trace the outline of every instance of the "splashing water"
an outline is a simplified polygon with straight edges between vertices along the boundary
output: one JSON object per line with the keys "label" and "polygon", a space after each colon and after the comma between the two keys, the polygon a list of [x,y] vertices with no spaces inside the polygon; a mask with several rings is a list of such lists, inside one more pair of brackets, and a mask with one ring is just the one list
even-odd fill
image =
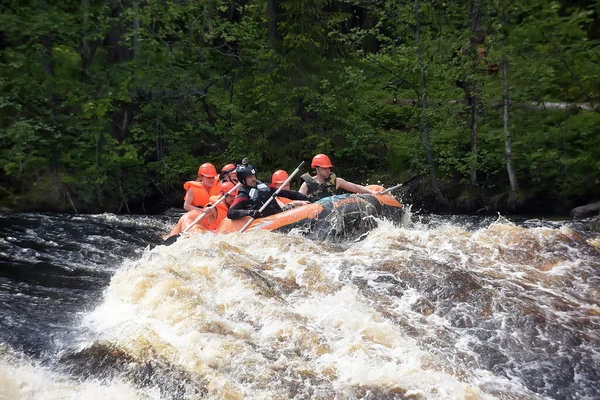
{"label": "splashing water", "polygon": [[[561,223],[513,223],[503,218],[467,223],[413,218],[400,226],[384,221],[358,241],[339,243],[311,240],[300,235],[263,232],[223,235],[201,233],[173,244],[145,250],[136,260],[125,261],[113,275],[94,311],[83,313],[80,336],[73,346],[61,349],[51,361],[66,377],[77,376],[84,379],[78,396],[91,389],[94,381],[104,380],[133,398],[274,398],[357,399],[361,398],[484,399],[598,398],[600,394],[600,311],[598,286],[600,259],[595,236],[586,239]],[[65,377],[46,378],[49,392],[59,391],[57,383]],[[5,361],[0,371],[18,368]],[[25,368],[43,371],[43,367],[26,364]]]}

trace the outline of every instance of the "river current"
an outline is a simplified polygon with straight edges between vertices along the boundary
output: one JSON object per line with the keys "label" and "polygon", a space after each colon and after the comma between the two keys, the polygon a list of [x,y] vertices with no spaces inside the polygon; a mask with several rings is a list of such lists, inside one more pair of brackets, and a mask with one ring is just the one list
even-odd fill
{"label": "river current", "polygon": [[316,241],[295,233],[245,232],[219,236],[212,233],[197,234],[166,247],[159,244],[176,219],[152,216],[29,214],[0,214],[0,399],[518,399],[599,399],[600,391],[600,237],[581,222],[497,217],[422,216],[407,214],[402,225],[380,220],[377,228],[355,240]]}

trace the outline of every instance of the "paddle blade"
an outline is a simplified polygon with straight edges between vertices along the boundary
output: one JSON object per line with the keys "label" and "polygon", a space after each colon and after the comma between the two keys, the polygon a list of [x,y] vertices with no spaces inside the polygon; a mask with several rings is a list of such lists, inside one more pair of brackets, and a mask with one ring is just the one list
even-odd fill
{"label": "paddle blade", "polygon": [[165,239],[162,245],[167,246],[169,246],[175,243],[181,235],[182,234],[178,234],[174,235],[169,237],[170,238]]}

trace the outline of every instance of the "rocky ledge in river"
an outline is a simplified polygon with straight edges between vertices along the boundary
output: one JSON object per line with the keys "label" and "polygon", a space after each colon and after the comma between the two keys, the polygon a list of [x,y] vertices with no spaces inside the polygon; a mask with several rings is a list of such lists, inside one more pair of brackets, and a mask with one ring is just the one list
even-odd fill
{"label": "rocky ledge in river", "polygon": [[600,213],[600,201],[596,202],[574,208],[570,212],[571,215],[577,218],[583,218],[592,216]]}

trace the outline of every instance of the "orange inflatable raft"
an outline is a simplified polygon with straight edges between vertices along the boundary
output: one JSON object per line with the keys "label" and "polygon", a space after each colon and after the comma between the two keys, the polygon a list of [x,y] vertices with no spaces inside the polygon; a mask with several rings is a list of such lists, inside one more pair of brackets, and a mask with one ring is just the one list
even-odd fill
{"label": "orange inflatable raft", "polygon": [[[399,221],[403,215],[402,204],[389,194],[379,195],[353,194],[345,194],[328,197],[301,207],[293,208],[271,216],[254,220],[245,232],[259,229],[285,233],[294,230],[314,238],[343,238],[356,236],[369,231],[377,226],[376,217],[382,217]],[[246,217],[236,220],[224,219],[215,232],[219,233],[229,233],[239,231],[251,217]],[[181,228],[185,229],[186,222],[190,223],[195,219],[190,216],[190,218],[182,218],[184,221]],[[380,191],[384,188],[380,186],[369,186],[369,188]],[[203,226],[198,229],[194,226],[191,230],[206,230]]]}

